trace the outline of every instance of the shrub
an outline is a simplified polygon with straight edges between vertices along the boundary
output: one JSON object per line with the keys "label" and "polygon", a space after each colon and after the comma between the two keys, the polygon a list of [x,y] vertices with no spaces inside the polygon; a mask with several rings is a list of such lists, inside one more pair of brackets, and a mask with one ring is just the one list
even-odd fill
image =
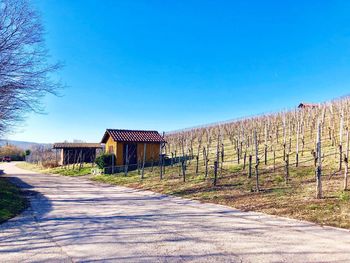
{"label": "shrub", "polygon": [[341,192],[339,195],[339,199],[343,201],[349,201],[350,200],[350,196],[348,192]]}
{"label": "shrub", "polygon": [[95,162],[100,169],[102,169],[109,166],[112,166],[112,162],[113,158],[115,158],[113,154],[105,154],[101,155],[95,159]]}
{"label": "shrub", "polygon": [[279,175],[275,177],[274,180],[276,183],[280,183],[286,180],[281,176],[280,177]]}
{"label": "shrub", "polygon": [[53,168],[58,167],[58,165],[56,161],[52,160],[47,160],[45,161],[44,161],[40,164],[45,168]]}

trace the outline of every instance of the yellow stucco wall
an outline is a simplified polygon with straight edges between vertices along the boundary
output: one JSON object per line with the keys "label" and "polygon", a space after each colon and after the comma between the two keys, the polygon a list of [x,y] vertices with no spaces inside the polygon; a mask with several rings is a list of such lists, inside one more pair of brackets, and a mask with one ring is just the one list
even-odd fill
{"label": "yellow stucco wall", "polygon": [[[152,161],[152,157],[154,161],[158,161],[159,159],[160,148],[160,144],[158,143],[147,143],[146,150],[146,162],[148,162]],[[137,155],[139,160],[142,161],[143,159],[144,147],[144,143],[137,143]]]}
{"label": "yellow stucco wall", "polygon": [[[113,147],[113,153],[116,157],[116,165],[123,165],[123,149],[124,143],[119,143],[114,141],[111,136],[109,136],[105,146],[105,153],[110,153],[110,147]],[[147,143],[146,150],[146,162],[151,162],[153,158],[153,161],[159,161],[160,145],[159,143]],[[144,147],[144,143],[137,143],[137,157],[139,161],[143,160]]]}
{"label": "yellow stucco wall", "polygon": [[117,151],[116,158],[117,159],[116,164],[119,165],[124,165],[123,160],[123,144],[121,143],[116,143],[117,147]]}
{"label": "yellow stucco wall", "polygon": [[105,153],[110,153],[110,147],[113,147],[113,151],[112,151],[116,156],[117,154],[117,144],[109,135],[109,137],[106,143],[105,148]]}

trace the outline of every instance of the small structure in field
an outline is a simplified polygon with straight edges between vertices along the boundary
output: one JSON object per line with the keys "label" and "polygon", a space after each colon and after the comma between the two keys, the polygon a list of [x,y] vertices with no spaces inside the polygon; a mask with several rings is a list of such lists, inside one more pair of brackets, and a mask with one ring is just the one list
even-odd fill
{"label": "small structure in field", "polygon": [[[60,165],[66,165],[78,163],[93,163],[96,157],[96,154],[97,150],[102,149],[102,145],[99,143],[56,143],[53,145],[53,149],[56,149],[56,162]],[[59,159],[58,161],[57,149],[58,150],[60,150]]]}
{"label": "small structure in field", "polygon": [[320,105],[312,103],[303,103],[303,102],[299,104],[298,107],[300,109],[309,109],[307,108],[311,109],[316,108]]}
{"label": "small structure in field", "polygon": [[107,153],[114,154],[115,158],[115,165],[119,166],[124,165],[133,165],[143,161],[148,162],[155,162],[159,161],[159,157],[161,150],[164,145],[165,141],[163,137],[156,131],[136,130],[108,129],[107,129],[101,141],[101,143],[105,144],[105,152]]}

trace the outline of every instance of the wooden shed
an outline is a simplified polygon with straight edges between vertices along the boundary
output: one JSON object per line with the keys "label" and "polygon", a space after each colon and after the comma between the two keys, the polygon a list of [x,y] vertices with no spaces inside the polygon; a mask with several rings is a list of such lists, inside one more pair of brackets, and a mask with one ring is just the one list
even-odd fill
{"label": "wooden shed", "polygon": [[[56,160],[60,165],[64,165],[76,163],[93,163],[96,157],[96,152],[98,149],[102,149],[102,145],[99,143],[56,143],[53,145],[53,149],[56,149]],[[59,150],[59,154],[58,155],[57,150]]]}
{"label": "wooden shed", "polygon": [[124,165],[128,164],[131,165],[136,164],[144,158],[146,162],[159,161],[159,156],[161,149],[164,145],[165,141],[163,137],[156,131],[136,130],[108,129],[107,129],[100,143],[105,143],[105,152],[110,153],[115,155],[116,165]]}

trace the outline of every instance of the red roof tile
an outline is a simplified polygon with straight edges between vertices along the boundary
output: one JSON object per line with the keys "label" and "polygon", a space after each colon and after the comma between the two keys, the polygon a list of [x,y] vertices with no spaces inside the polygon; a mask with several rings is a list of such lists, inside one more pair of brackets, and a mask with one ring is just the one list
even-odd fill
{"label": "red roof tile", "polygon": [[156,131],[134,130],[111,129],[107,129],[103,137],[101,142],[104,143],[107,141],[108,137],[107,135],[110,135],[113,139],[114,141],[121,142],[148,142],[161,143],[165,142],[164,138]]}

